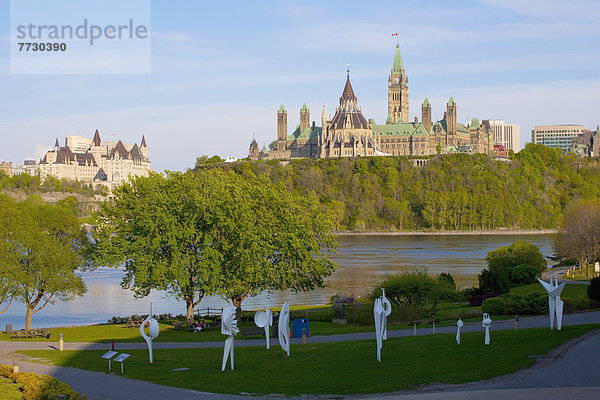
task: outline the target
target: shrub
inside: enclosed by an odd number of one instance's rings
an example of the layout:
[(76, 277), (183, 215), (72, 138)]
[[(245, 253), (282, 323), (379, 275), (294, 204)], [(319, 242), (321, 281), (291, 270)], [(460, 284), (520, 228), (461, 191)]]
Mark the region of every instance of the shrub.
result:
[(495, 293), (491, 293), (483, 295), (479, 295), (470, 297), (468, 300), (472, 307), (473, 306), (481, 306), (482, 304), (486, 299), (496, 297), (500, 295), (501, 294), (497, 292)]
[(346, 307), (345, 314), (348, 322), (353, 323), (364, 325), (374, 325), (374, 316), (373, 311), (374, 303), (369, 301), (360, 301)]
[[(0, 375), (9, 379), (19, 387), (24, 400), (48, 400), (55, 399), (60, 395), (64, 395), (66, 400), (80, 400), (80, 394), (73, 390), (69, 385), (50, 376), (22, 372), (14, 374), (10, 366), (0, 365)], [(86, 396), (82, 396), (84, 400)]]
[(513, 268), (510, 272), (510, 283), (518, 283), (527, 284), (534, 283), (535, 279), (539, 272), (537, 267), (526, 264), (522, 264)]
[(537, 293), (529, 293), (525, 295), (513, 294), (504, 296), (506, 305), (505, 308), (505, 314), (517, 314), (522, 315), (548, 313), (548, 295)]
[(488, 298), (483, 301), (482, 306), (482, 313), (488, 313), (491, 315), (503, 315), (505, 312), (505, 303), (503, 299), (498, 297), (491, 297), (493, 298)]
[(371, 299), (373, 300), (381, 295), (381, 288), (385, 289), (386, 296), (394, 307), (407, 306), (418, 313), (420, 317), (427, 317), (432, 316), (440, 301), (449, 296), (452, 296), (455, 291), (446, 280), (441, 280), (430, 277), (425, 270), (413, 270), (413, 271), (389, 276), (381, 284), (376, 286), (371, 295)]
[(510, 280), (507, 271), (504, 269), (496, 267), (491, 267), (488, 269), (483, 270), (479, 276), (478, 275), (479, 287), (484, 294), (492, 293), (507, 293), (510, 288)]
[(568, 313), (583, 310), (587, 310), (591, 308), (591, 301), (586, 298), (565, 298), (564, 301), (564, 312)]
[(600, 307), (600, 277), (597, 277), (590, 280), (590, 284), (587, 288), (587, 295), (588, 297), (591, 301), (593, 306), (596, 307)]

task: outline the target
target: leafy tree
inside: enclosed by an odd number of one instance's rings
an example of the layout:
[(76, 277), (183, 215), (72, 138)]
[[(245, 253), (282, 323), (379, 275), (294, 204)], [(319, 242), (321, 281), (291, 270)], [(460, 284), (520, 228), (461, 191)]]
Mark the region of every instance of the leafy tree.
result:
[(269, 150), (277, 150), (277, 141), (275, 140), (271, 142), (268, 146)]
[(566, 211), (562, 227), (556, 235), (554, 243), (554, 247), (559, 257), (566, 258), (573, 258), (579, 261), (580, 273), (585, 266), (587, 279), (589, 272), (589, 263), (600, 259), (600, 201), (596, 200), (581, 200), (571, 205)]
[(266, 290), (276, 290), (291, 289), (295, 291), (303, 291), (323, 286), (323, 278), (331, 274), (337, 267), (327, 254), (335, 249), (336, 241), (330, 233), (331, 221), (312, 197), (299, 195), (289, 192), (283, 184), (273, 185), (266, 176), (247, 175), (242, 177), (233, 173), (208, 172), (223, 184), (220, 191), (213, 193), (215, 201), (210, 220), (216, 232), (211, 246), (220, 254), (219, 281), (217, 293), (231, 300), (238, 310), (240, 317), (242, 301), (251, 295)]
[(43, 204), (40, 200), (32, 199), (20, 204), (5, 198), (1, 201), (0, 218), (2, 228), (0, 232), (0, 262), (5, 270), (11, 272), (3, 277), (2, 289), (15, 299), (24, 303), (26, 307), (26, 316), (25, 329), (30, 330), (32, 315), (38, 312), (48, 304), (58, 300), (67, 301), (84, 294), (86, 290), (84, 282), (74, 271), (84, 263), (79, 251), (86, 238), (74, 214), (64, 208)]
[(98, 228), (94, 235), (96, 243), (93, 249), (97, 263), (117, 267), (123, 265), (126, 271), (121, 286), (134, 290), (136, 296), (141, 297), (148, 295), (152, 289), (163, 290), (175, 297), (185, 301), (188, 321), (192, 321), (194, 307), (199, 304), (205, 294), (213, 292), (217, 277), (218, 254), (213, 246), (214, 234), (210, 220), (210, 212), (214, 207), (214, 194), (220, 182), (209, 174), (204, 174), (201, 179), (192, 173), (168, 172), (165, 177), (155, 172), (146, 177), (135, 177), (113, 191), (114, 198), (101, 204), (98, 216)]
[(507, 270), (509, 274), (512, 269), (523, 264), (535, 267), (540, 275), (547, 267), (547, 263), (543, 255), (537, 246), (525, 241), (517, 241), (508, 246), (501, 247), (488, 252), (486, 260), (490, 268), (499, 268)]

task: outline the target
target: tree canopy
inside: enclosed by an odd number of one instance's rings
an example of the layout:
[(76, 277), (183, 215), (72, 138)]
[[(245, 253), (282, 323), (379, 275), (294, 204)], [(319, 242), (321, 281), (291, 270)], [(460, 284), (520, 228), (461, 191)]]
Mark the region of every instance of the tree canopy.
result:
[(25, 328), (30, 330), (32, 315), (42, 309), (48, 304), (58, 300), (67, 301), (84, 294), (86, 290), (83, 280), (75, 273), (76, 269), (84, 264), (80, 251), (82, 244), (86, 239), (78, 221), (73, 212), (66, 208), (45, 204), (39, 199), (33, 198), (19, 204), (5, 196), (0, 196), (0, 262), (2, 270), (2, 276), (0, 292), (26, 304), (26, 319)]
[(146, 295), (153, 289), (163, 290), (186, 301), (188, 319), (193, 318), (193, 309), (206, 294), (217, 294), (233, 300), (238, 305), (249, 295), (265, 289), (285, 289), (306, 290), (322, 285), (324, 277), (332, 273), (336, 265), (322, 252), (334, 249), (335, 241), (329, 232), (331, 226), (327, 217), (314, 201), (291, 193), (282, 185), (272, 185), (266, 177), (258, 177), (251, 173), (243, 176), (217, 169), (191, 173), (169, 172), (164, 176), (154, 173), (147, 177), (136, 177), (115, 190), (113, 199), (102, 204), (98, 217), (95, 251), (98, 260), (112, 266), (124, 265), (126, 275), (122, 283), (124, 287), (132, 288), (140, 297)]
[(283, 184), (272, 185), (267, 177), (250, 174), (244, 176), (214, 171), (199, 174), (217, 174), (219, 181), (224, 183), (224, 190), (214, 196), (216, 202), (212, 217), (216, 233), (212, 244), (221, 257), (217, 293), (231, 300), (240, 311), (242, 301), (249, 296), (268, 289), (275, 290), (291, 289), (297, 291), (310, 290), (317, 286), (323, 286), (323, 278), (331, 274), (336, 267), (327, 255), (335, 249), (336, 241), (330, 233), (332, 226), (330, 220), (320, 207), (314, 197), (301, 196), (288, 191)]
[(283, 162), (277, 160), (243, 161), (230, 164), (205, 165), (200, 168), (215, 168), (230, 169), (242, 174), (248, 172), (267, 175), (273, 182), (283, 182), (289, 190), (304, 194), (316, 195), (321, 205), (333, 217), (336, 230), (400, 230), (413, 229), (464, 230), (505, 228), (528, 229), (557, 228), (561, 221), (565, 207), (575, 198), (600, 198), (600, 166), (597, 159), (580, 158), (572, 154), (562, 155), (561, 151), (529, 143), (507, 163), (483, 154), (450, 154), (428, 157), (427, 165), (415, 166), (411, 158), (401, 156), (322, 159), (302, 159)]
[(479, 283), (479, 288), (482, 294), (495, 293), (503, 293), (508, 292), (512, 284), (531, 283), (546, 269), (547, 263), (543, 255), (537, 246), (525, 241), (517, 241), (508, 246), (500, 247), (489, 252), (486, 258), (488, 264), (488, 268), (482, 271), (478, 277)]

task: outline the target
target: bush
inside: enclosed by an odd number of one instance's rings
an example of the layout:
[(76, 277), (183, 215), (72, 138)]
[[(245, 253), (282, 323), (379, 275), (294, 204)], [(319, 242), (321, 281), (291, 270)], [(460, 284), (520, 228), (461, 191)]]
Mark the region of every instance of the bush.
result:
[(346, 319), (350, 323), (354, 323), (364, 325), (374, 325), (374, 315), (373, 311), (374, 303), (369, 301), (360, 301), (346, 307), (345, 312)]
[(565, 298), (564, 301), (564, 312), (567, 313), (578, 311), (587, 310), (591, 308), (591, 301), (586, 298)]
[(496, 267), (491, 267), (488, 269), (484, 269), (478, 277), (479, 285), (480, 290), (485, 294), (494, 293), (507, 293), (510, 289), (510, 280), (507, 271), (504, 269)]
[(526, 264), (522, 264), (513, 268), (510, 272), (510, 282), (513, 283), (529, 284), (535, 282), (535, 279), (539, 272), (537, 267)]
[(491, 297), (493, 298), (488, 298), (483, 301), (482, 306), (482, 313), (488, 313), (491, 315), (503, 315), (505, 312), (505, 303), (503, 299), (498, 297)]
[(436, 279), (428, 276), (426, 270), (413, 270), (413, 271), (389, 276), (371, 292), (371, 300), (373, 300), (381, 295), (381, 288), (385, 289), (386, 295), (392, 305), (397, 308), (401, 306), (410, 308), (419, 314), (420, 317), (428, 317), (432, 316), (440, 301), (451, 296), (456, 292), (446, 280)]
[(525, 295), (514, 294), (503, 296), (505, 301), (505, 313), (509, 315), (512, 314), (524, 315), (535, 314), (543, 314), (548, 312), (548, 295), (537, 293), (529, 293)]
[(478, 295), (470, 297), (468, 300), (471, 306), (481, 306), (486, 299), (496, 297), (500, 295), (501, 294), (497, 292), (495, 293), (491, 293), (483, 295)]
[(597, 277), (590, 280), (590, 284), (587, 288), (587, 295), (591, 302), (594, 307), (600, 307), (600, 277)]
[[(64, 395), (66, 400), (80, 400), (80, 394), (72, 389), (69, 385), (50, 376), (22, 372), (14, 374), (11, 366), (0, 365), (0, 375), (10, 380), (19, 387), (24, 400), (51, 400), (55, 399), (60, 395)], [(83, 400), (87, 397), (82, 396)]]

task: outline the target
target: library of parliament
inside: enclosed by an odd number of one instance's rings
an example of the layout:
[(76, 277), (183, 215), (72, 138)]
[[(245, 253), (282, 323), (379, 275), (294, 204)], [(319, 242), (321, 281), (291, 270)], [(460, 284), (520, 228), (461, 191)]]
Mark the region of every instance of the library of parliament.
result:
[(448, 100), (443, 119), (433, 122), (431, 116), (431, 106), (427, 98), (423, 101), (421, 108), (421, 121), (416, 116), (411, 123), (409, 116), (409, 99), (408, 80), (402, 60), (398, 44), (395, 50), (394, 60), (388, 82), (388, 115), (386, 123), (378, 125), (372, 118), (368, 120), (364, 117), (348, 76), (334, 116), (329, 119), (323, 106), (321, 117), (321, 128), (310, 122), (310, 111), (305, 103), (300, 110), (300, 124), (290, 135), (287, 124), (287, 112), (282, 104), (277, 113), (277, 137), (275, 150), (259, 152), (258, 144), (254, 139), (250, 147), (249, 159), (266, 158), (275, 159), (351, 157), (381, 155), (402, 155), (417, 156), (458, 152), (469, 153), (493, 153), (494, 141), (489, 122), (472, 119), (467, 126), (457, 122), (457, 107), (452, 97)]

